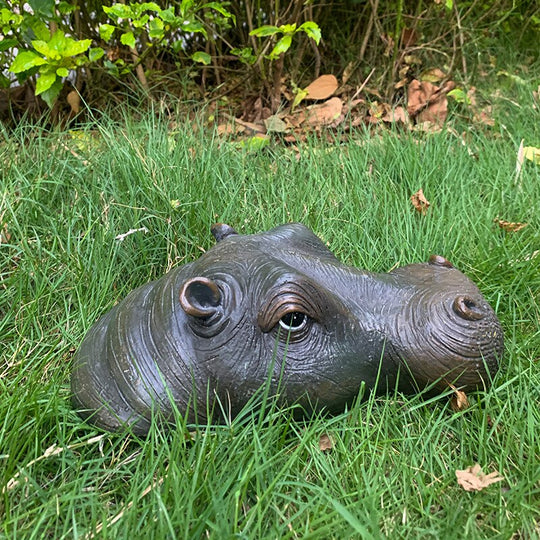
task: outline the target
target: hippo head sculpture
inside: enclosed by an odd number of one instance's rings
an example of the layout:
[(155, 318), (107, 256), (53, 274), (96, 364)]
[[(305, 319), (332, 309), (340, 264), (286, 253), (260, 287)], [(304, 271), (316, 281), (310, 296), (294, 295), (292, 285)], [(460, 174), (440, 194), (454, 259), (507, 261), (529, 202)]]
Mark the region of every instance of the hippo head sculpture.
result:
[(234, 416), (264, 384), (286, 403), (299, 403), (305, 410), (322, 409), (339, 412), (358, 395), (361, 386), (384, 392), (391, 387), (410, 394), (431, 385), (431, 390), (446, 388), (450, 382), (466, 390), (489, 385), (503, 351), (503, 332), (495, 314), (475, 284), (442, 256), (432, 256), (427, 263), (413, 264), (382, 274), (371, 273), (341, 264), (320, 239), (302, 224), (287, 224), (257, 235), (241, 235), (228, 225), (218, 224), (211, 229), (218, 243), (196, 261), (174, 269), (161, 278), (136, 289), (98, 321), (87, 334), (75, 356), (72, 378), (73, 403), (81, 414), (100, 427), (113, 430), (127, 424), (139, 435), (148, 432), (154, 411), (169, 420), (175, 407), (190, 421), (206, 422), (212, 409), (219, 410), (221, 415)]

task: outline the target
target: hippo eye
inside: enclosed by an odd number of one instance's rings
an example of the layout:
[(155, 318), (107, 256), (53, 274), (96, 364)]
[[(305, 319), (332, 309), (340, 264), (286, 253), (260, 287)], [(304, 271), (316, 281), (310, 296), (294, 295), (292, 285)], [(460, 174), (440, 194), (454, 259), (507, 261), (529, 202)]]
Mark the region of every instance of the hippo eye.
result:
[(282, 317), (279, 321), (279, 325), (286, 331), (297, 331), (303, 328), (307, 323), (308, 318), (306, 314), (299, 312), (289, 312)]

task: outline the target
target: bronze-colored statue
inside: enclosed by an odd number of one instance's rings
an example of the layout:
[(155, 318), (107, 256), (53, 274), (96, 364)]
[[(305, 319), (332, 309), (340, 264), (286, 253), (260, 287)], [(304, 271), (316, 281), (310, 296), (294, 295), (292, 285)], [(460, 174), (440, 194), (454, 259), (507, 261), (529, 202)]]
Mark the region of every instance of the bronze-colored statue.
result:
[(154, 411), (167, 421), (172, 417), (173, 405), (191, 421), (205, 422), (211, 409), (217, 422), (224, 414), (234, 416), (264, 384), (285, 403), (300, 403), (306, 411), (323, 408), (332, 412), (340, 411), (357, 396), (361, 385), (381, 392), (397, 387), (402, 392), (413, 393), (433, 383), (435, 389), (443, 389), (450, 383), (466, 389), (489, 385), (503, 351), (503, 332), (495, 314), (474, 283), (442, 257), (433, 255), (428, 263), (412, 264), (381, 275), (342, 265), (317, 236), (303, 225), (290, 223), (256, 235), (239, 235), (229, 225), (217, 224), (211, 229), (218, 243), (196, 261), (174, 269), (160, 279), (136, 289), (98, 321), (87, 334), (75, 356), (72, 386), (74, 406), (93, 423), (111, 431), (129, 423), (137, 434), (146, 434)]

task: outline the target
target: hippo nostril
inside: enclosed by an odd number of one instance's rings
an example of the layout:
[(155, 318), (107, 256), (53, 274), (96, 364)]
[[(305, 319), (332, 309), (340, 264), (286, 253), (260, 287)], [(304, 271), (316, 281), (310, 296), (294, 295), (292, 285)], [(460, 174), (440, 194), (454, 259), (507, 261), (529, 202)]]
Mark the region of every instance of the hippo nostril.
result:
[(457, 296), (453, 303), (453, 309), (455, 313), (464, 319), (469, 320), (479, 320), (484, 318), (485, 314), (481, 307), (471, 298), (467, 296)]

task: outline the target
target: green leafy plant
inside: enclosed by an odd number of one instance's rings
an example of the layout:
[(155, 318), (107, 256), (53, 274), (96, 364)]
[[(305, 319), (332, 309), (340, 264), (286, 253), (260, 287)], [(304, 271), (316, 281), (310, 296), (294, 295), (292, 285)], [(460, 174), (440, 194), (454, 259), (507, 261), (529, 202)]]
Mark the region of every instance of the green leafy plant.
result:
[[(99, 26), (99, 32), (102, 39), (109, 42), (115, 34), (120, 34), (119, 41), (134, 53), (138, 44), (141, 51), (133, 57), (134, 62), (140, 62), (152, 47), (171, 47), (176, 54), (185, 47), (185, 42), (182, 38), (187, 34), (199, 34), (208, 39), (209, 35), (205, 27), (204, 20), (209, 17), (208, 13), (212, 12), (212, 21), (218, 25), (226, 25), (230, 19), (234, 22), (234, 16), (225, 8), (226, 4), (217, 2), (197, 3), (193, 0), (182, 0), (177, 13), (173, 5), (163, 10), (157, 3), (153, 2), (123, 4), (118, 3), (108, 7), (103, 5), (103, 10), (115, 24), (106, 23)], [(193, 61), (207, 65), (211, 62), (211, 57), (207, 52), (196, 51), (189, 56)]]
[[(104, 52), (101, 48), (90, 49), (91, 39), (77, 40), (65, 35), (59, 28), (52, 36), (48, 35), (48, 30), (44, 29), (39, 38), (31, 41), (32, 49), (20, 51), (10, 66), (9, 70), (18, 76), (20, 80), (24, 80), (33, 75), (37, 75), (35, 94), (41, 96), (51, 108), (62, 88), (63, 82), (70, 72), (91, 61), (96, 60), (102, 56)], [(90, 56), (84, 55), (88, 51)]]
[(270, 60), (275, 60), (290, 49), (292, 42), (293, 35), (303, 32), (309, 37), (314, 40), (318, 46), (321, 38), (321, 31), (318, 25), (312, 21), (307, 21), (297, 27), (297, 23), (281, 25), (280, 27), (269, 25), (264, 25), (251, 31), (249, 35), (261, 38), (265, 37), (272, 38), (277, 36), (281, 36), (274, 45), (271, 51), (266, 57)]
[[(245, 63), (258, 64), (263, 81), (267, 83), (271, 99), (271, 105), (274, 112), (279, 106), (280, 84), (284, 63), (284, 56), (291, 47), (294, 35), (304, 33), (318, 45), (321, 38), (321, 31), (316, 22), (307, 21), (299, 26), (295, 23), (280, 25), (263, 25), (252, 30), (249, 35), (258, 38), (267, 38), (258, 56), (250, 48), (238, 49), (232, 51)], [(269, 76), (272, 72), (272, 84), (269, 83)], [(265, 66), (263, 58), (267, 60), (269, 65)]]
[(21, 15), (13, 13), (5, 7), (0, 9), (0, 30), (4, 37), (0, 42), (0, 87), (6, 88), (10, 86), (11, 82), (7, 76), (2, 73), (3, 69), (9, 65), (13, 59), (13, 51), (17, 46), (18, 42), (13, 33), (18, 30), (23, 20)]
[(15, 79), (7, 77), (8, 72), (13, 73), (19, 83), (23, 83), (35, 77), (35, 94), (40, 95), (49, 106), (53, 105), (62, 88), (64, 82), (71, 72), (103, 56), (104, 52), (101, 48), (91, 49), (92, 40), (88, 39), (77, 40), (68, 35), (72, 33), (68, 23), (69, 15), (75, 8), (74, 4), (52, 0), (31, 0), (24, 5), (28, 8), (23, 9), (13, 3), (0, 2), (0, 27), (4, 37), (0, 42), (0, 67), (3, 72), (0, 77), (0, 86), (9, 87)]

